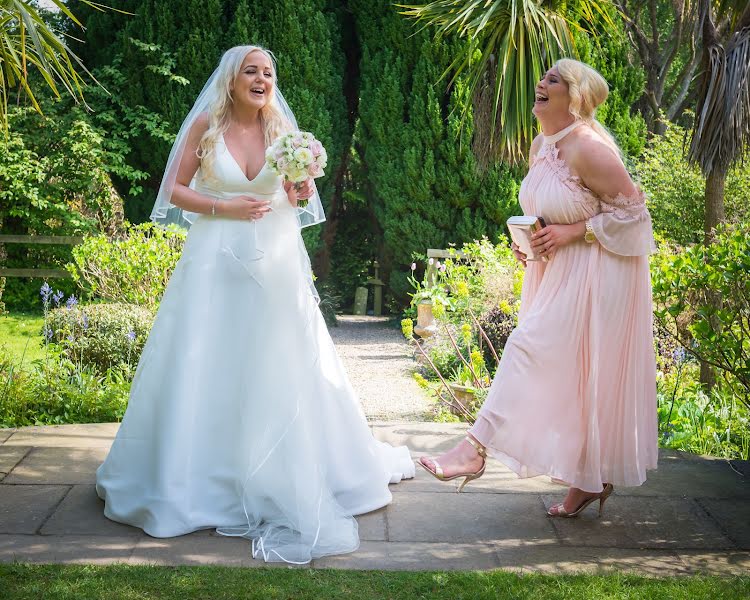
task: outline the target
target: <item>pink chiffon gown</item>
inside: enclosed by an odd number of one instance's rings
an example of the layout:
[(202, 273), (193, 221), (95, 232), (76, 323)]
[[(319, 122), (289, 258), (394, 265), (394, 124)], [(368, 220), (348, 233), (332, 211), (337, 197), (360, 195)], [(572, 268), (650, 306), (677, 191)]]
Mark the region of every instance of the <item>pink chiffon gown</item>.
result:
[(588, 492), (600, 492), (604, 482), (625, 486), (638, 486), (646, 480), (646, 471), (657, 467), (657, 414), (652, 319), (652, 303), (648, 258), (654, 247), (651, 221), (642, 192), (636, 197), (599, 198), (581, 184), (558, 155), (556, 143), (582, 122), (578, 121), (554, 136), (546, 137), (520, 188), (520, 202), (525, 214), (543, 216), (548, 224), (590, 221), (598, 241), (591, 244), (581, 240), (557, 249), (548, 262), (529, 261), (525, 272), (518, 326), (509, 337), (489, 394), (470, 433), (487, 448), (488, 454), (504, 463), (521, 477), (547, 475)]

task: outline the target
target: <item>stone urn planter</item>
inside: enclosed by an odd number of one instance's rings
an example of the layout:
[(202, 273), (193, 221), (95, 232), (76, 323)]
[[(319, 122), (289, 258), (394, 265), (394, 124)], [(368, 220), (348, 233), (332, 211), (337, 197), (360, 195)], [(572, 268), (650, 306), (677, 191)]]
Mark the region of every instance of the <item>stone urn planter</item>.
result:
[(414, 329), (414, 333), (423, 338), (429, 337), (435, 334), (437, 329), (432, 310), (432, 303), (428, 301), (417, 303), (417, 323)]
[[(466, 410), (471, 411), (473, 405), (475, 400), (475, 395), (474, 388), (469, 387), (456, 383), (451, 382), (449, 385), (453, 393)], [(452, 414), (466, 417), (461, 409), (451, 397), (449, 409)]]

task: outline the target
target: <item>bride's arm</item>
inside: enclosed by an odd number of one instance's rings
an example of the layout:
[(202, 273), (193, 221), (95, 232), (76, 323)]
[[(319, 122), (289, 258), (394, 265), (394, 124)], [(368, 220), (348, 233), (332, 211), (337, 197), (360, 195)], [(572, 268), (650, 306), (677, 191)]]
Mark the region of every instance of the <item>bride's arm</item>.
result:
[(177, 173), (171, 199), (171, 203), (184, 210), (191, 212), (205, 214), (213, 214), (232, 218), (253, 220), (261, 218), (268, 210), (269, 202), (256, 200), (247, 196), (242, 196), (219, 202), (188, 187), (200, 166), (200, 160), (197, 154), (200, 141), (209, 126), (207, 113), (203, 113), (197, 117), (189, 132)]

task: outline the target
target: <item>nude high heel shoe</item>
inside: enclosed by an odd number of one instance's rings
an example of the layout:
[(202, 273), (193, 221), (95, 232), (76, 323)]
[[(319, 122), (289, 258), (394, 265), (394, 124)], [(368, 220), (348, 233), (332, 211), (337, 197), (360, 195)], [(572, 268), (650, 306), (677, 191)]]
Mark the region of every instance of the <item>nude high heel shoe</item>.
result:
[(599, 517), (601, 517), (603, 513), (603, 507), (606, 500), (613, 493), (613, 484), (607, 483), (599, 494), (592, 497), (582, 502), (575, 511), (569, 513), (565, 510), (563, 502), (551, 506), (547, 513), (550, 517), (573, 518), (579, 516), (582, 511), (591, 503), (598, 499), (599, 501)]
[(458, 487), (457, 492), (461, 493), (468, 482), (479, 478), (484, 474), (486, 466), (486, 448), (468, 435), (464, 438), (472, 445), (483, 460), (481, 468), (477, 471), (472, 473), (462, 473), (456, 474), (450, 477), (445, 476), (442, 468), (439, 464), (436, 459), (430, 457), (429, 460), (434, 464), (435, 470), (429, 469), (420, 459), (419, 463), (427, 472), (440, 481), (450, 481), (459, 478), (464, 477), (464, 481)]

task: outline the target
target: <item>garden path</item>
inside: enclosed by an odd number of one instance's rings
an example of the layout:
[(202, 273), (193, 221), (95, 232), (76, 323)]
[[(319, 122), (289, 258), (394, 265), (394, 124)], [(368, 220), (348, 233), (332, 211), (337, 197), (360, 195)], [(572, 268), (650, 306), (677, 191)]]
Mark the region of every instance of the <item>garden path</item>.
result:
[[(641, 488), (617, 489), (600, 520), (592, 509), (576, 520), (555, 520), (545, 517), (545, 508), (561, 498), (565, 489), (543, 478), (521, 480), (492, 460), (484, 477), (468, 486), (465, 494), (455, 494), (455, 485), (438, 483), (419, 468), (415, 479), (392, 486), (393, 502), (385, 508), (359, 517), (361, 548), (352, 554), (315, 560), (308, 568), (429, 570), (505, 568), (522, 572), (567, 573), (632, 572), (655, 576), (703, 573), (731, 575), (750, 573), (750, 464), (662, 451), (659, 468)], [(119, 424), (93, 424), (0, 429), (0, 561), (107, 564), (112, 563), (178, 565), (205, 564), (250, 567), (264, 566), (251, 558), (247, 540), (221, 537), (208, 530), (172, 539), (152, 539), (137, 529), (107, 520), (94, 490), (95, 471), (110, 447)], [(375, 438), (411, 448), (414, 457), (442, 452), (462, 437), (465, 425), (403, 420), (418, 416), (430, 402), (418, 398), (408, 373), (408, 351), (397, 330), (384, 322), (347, 318), (332, 333), (367, 411)], [(385, 421), (381, 415), (398, 415), (400, 421)]]
[(414, 365), (413, 355), (400, 330), (392, 321), (385, 317), (364, 317), (344, 315), (338, 318), (339, 326), (330, 328), (331, 335), (353, 386), (358, 395), (368, 420), (425, 420), (434, 403), (416, 383), (412, 376)]

